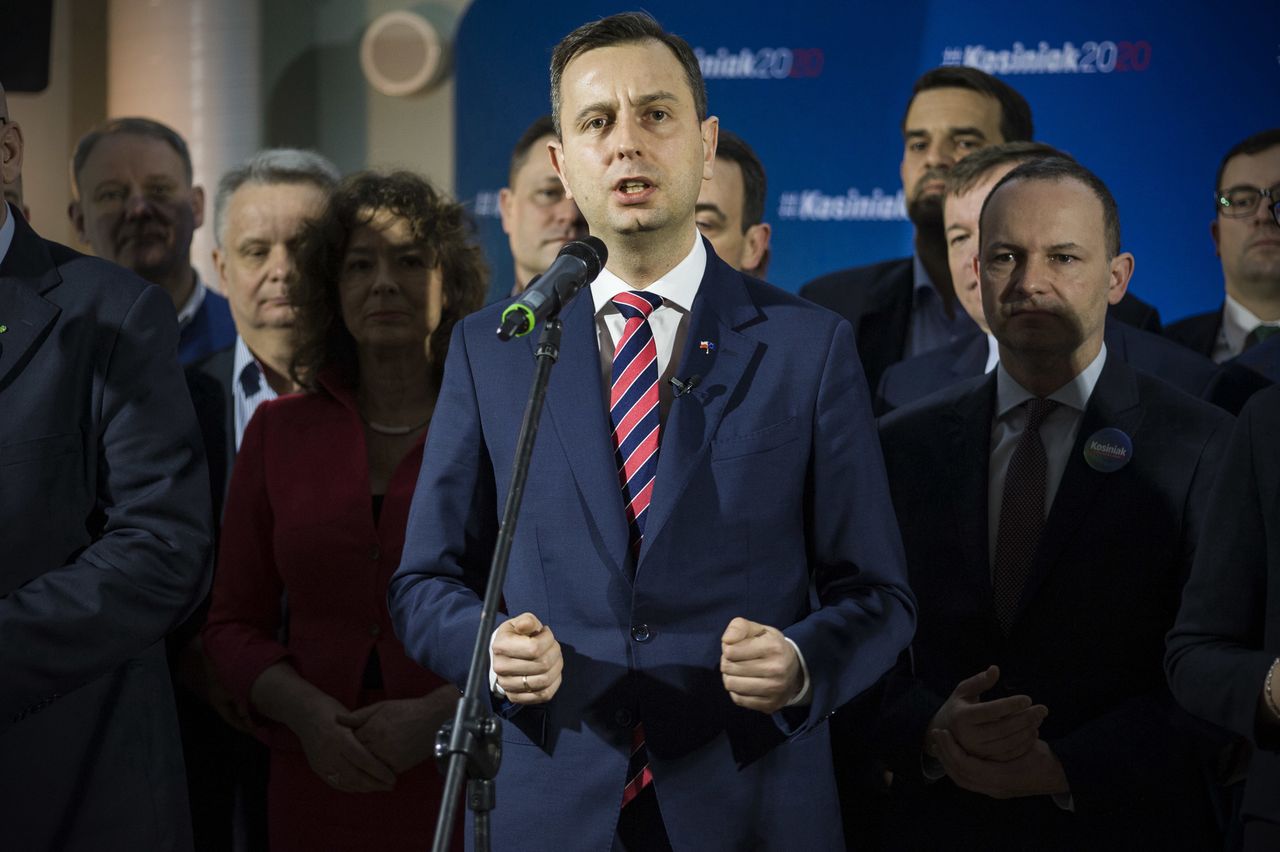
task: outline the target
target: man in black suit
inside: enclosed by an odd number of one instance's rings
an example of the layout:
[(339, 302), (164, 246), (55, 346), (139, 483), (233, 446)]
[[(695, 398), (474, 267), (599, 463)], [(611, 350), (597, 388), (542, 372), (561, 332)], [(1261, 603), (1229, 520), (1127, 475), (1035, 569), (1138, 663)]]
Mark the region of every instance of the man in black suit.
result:
[[(340, 175), (333, 164), (315, 152), (292, 149), (270, 149), (256, 153), (221, 177), (214, 203), (215, 250), (212, 258), (236, 328), (235, 343), (186, 368), (187, 380), (208, 454), (214, 518), (220, 518), (223, 499), (243, 431), (259, 403), (296, 390), (289, 375), (293, 310), (288, 291), (298, 276), (296, 256), (306, 222), (318, 214)], [(252, 727), (214, 675), (197, 635), (206, 617), (203, 607), (171, 637), (177, 703), (186, 762), (196, 850), (228, 850), (238, 832), (248, 849), (266, 849), (265, 797), (267, 756), (264, 748), (251, 737)]]
[[(978, 251), (978, 219), (984, 201), (994, 185), (1020, 163), (1052, 156), (1071, 158), (1044, 143), (1015, 142), (986, 147), (965, 158), (948, 172), (944, 197), (944, 228), (950, 272), (957, 298), (980, 331), (889, 366), (882, 375), (876, 396), (877, 412), (885, 413), (962, 380), (992, 371), (998, 360), (998, 348), (984, 316), (976, 263)], [(1161, 379), (1197, 397), (1205, 398), (1221, 384), (1214, 363), (1156, 334), (1123, 322), (1125, 305), (1138, 301), (1126, 291), (1120, 302), (1108, 308), (1104, 336), (1109, 352), (1137, 369)], [(1256, 389), (1259, 383), (1245, 379), (1249, 389)], [(1129, 314), (1141, 313), (1144, 306), (1130, 309)], [(1237, 401), (1233, 407), (1223, 406), (1234, 412), (1240, 407)]]
[[(0, 817), (5, 849), (119, 849), (186, 850), (192, 841), (164, 638), (192, 609), (207, 589), (211, 521), (205, 455), (177, 359), (178, 327), (166, 293), (123, 269), (42, 239), (7, 205), (0, 205), (0, 536), (5, 552), (0, 567)], [(21, 165), (22, 134), (8, 121), (0, 91), (0, 175), (11, 180)]]
[(1280, 127), (1251, 135), (1226, 153), (1216, 175), (1216, 216), (1210, 227), (1217, 255), (1221, 260), (1225, 289), (1224, 303), (1220, 308), (1170, 324), (1165, 332), (1171, 339), (1223, 364), (1280, 329), (1280, 224), (1269, 209), (1280, 193)]
[(1191, 743), (1179, 727), (1161, 669), (1163, 634), (1171, 625), (1200, 532), (1208, 493), (1231, 424), (1229, 415), (1139, 373), (1108, 352), (1103, 337), (1107, 306), (1120, 300), (1132, 271), (1133, 257), (1119, 251), (1119, 219), (1112, 196), (1094, 174), (1063, 158), (1021, 164), (994, 187), (981, 214), (979, 269), (985, 313), (1000, 346), (995, 374), (969, 381), (891, 414), (880, 430), (921, 617), (911, 657), (887, 683), (877, 727), (870, 735), (894, 768), (887, 844), (904, 848), (1055, 849), (1138, 848), (1207, 849), (1217, 841)]
[(1280, 677), (1275, 676), (1280, 658), (1280, 495), (1280, 387), (1259, 393), (1241, 413), (1209, 504), (1205, 527), (1213, 532), (1202, 540), (1174, 628), (1169, 635), (1166, 668), (1173, 693), (1186, 709), (1247, 739), (1254, 747), (1242, 803), (1244, 849), (1269, 850), (1280, 848)]

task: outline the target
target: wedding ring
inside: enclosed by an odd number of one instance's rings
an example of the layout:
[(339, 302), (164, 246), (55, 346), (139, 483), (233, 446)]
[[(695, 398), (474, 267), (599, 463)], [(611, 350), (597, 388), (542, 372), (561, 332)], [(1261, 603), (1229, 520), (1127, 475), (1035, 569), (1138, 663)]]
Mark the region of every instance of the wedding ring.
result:
[(533, 691), (530, 686), (528, 680), (527, 675), (523, 675), (522, 678), (523, 687), (524, 691), (529, 692)]

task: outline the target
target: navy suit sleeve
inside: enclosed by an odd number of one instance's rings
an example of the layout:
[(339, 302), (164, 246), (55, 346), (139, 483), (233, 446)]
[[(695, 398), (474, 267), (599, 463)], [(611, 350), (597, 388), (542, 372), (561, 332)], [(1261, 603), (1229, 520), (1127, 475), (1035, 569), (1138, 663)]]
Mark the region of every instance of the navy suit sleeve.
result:
[(848, 322), (842, 321), (835, 326), (817, 393), (812, 456), (808, 467), (811, 486), (805, 508), (810, 569), (820, 606), (806, 618), (783, 631), (801, 650), (811, 677), (812, 699), (805, 725), (812, 725), (871, 686), (890, 669), (915, 632), (915, 600), (907, 585), (904, 554), (868, 394)]
[[(1171, 772), (1180, 772), (1188, 750), (1183, 731), (1187, 721), (1177, 721), (1178, 710), (1166, 688), (1136, 696), (1048, 744), (1063, 765), (1077, 808), (1088, 808), (1091, 802), (1113, 800), (1141, 789), (1158, 789)], [(1222, 462), (1230, 427), (1228, 418), (1212, 433), (1204, 445), (1184, 501), (1180, 565), (1175, 567), (1177, 588), (1181, 588), (1191, 568), (1202, 532), (1211, 488)]]
[[(198, 428), (176, 354), (177, 331), (168, 297), (157, 287), (146, 287), (124, 316), (107, 359), (94, 431), (87, 431), (82, 438), (99, 446), (85, 458), (98, 458), (96, 508), (86, 523), (95, 531), (94, 541), (63, 566), (36, 566), (35, 578), (0, 600), (0, 730), (24, 713), (101, 676), (162, 639), (194, 609), (208, 589), (211, 528), (210, 492)], [(56, 495), (32, 495), (32, 500), (58, 499)]]
[[(1268, 424), (1257, 404), (1246, 407), (1233, 435), (1221, 475), (1213, 491), (1207, 521), (1208, 533), (1201, 543), (1176, 622), (1168, 637), (1166, 669), (1174, 695), (1188, 711), (1251, 739), (1260, 747), (1275, 749), (1280, 745), (1270, 725), (1258, 725), (1258, 707), (1265, 676), (1276, 655), (1263, 650), (1267, 616), (1268, 551), (1275, 554), (1277, 541), (1267, 541), (1267, 512), (1276, 513), (1277, 469), (1274, 441), (1280, 425), (1273, 416)], [(1279, 400), (1274, 391), (1259, 399)]]
[(411, 506), (401, 564), (388, 587), (389, 608), (396, 630), (410, 657), (461, 687), (465, 685), (476, 628), (479, 624), (483, 586), (497, 532), (496, 500), (493, 471), (484, 442), (473, 376), (462, 322), (455, 327), (446, 363), (445, 372)]

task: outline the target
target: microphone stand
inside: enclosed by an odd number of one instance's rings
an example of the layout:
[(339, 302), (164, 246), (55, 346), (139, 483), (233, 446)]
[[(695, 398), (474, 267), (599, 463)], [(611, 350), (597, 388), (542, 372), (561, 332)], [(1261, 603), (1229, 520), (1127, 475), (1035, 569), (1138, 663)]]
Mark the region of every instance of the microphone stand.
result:
[(476, 852), (487, 852), (490, 848), (490, 813), (496, 801), (495, 779), (501, 762), (501, 720), (490, 712), (489, 647), (507, 571), (513, 538), (552, 366), (558, 359), (562, 328), (558, 315), (545, 320), (535, 352), (535, 374), (519, 435), (513, 463), (513, 472), (493, 556), (464, 695), (458, 705), (454, 719), (442, 725), (436, 737), (435, 756), (441, 771), (448, 767), (432, 852), (447, 852), (452, 838), (454, 815), (464, 776), (467, 782), (467, 802), (474, 815), (474, 844)]

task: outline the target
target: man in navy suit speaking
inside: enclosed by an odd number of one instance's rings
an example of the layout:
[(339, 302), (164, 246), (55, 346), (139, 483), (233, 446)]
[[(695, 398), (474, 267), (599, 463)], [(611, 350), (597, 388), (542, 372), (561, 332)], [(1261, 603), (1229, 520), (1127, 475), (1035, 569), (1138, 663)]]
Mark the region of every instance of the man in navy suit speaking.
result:
[[(913, 635), (915, 603), (905, 585), (901, 546), (850, 326), (835, 315), (728, 267), (696, 232), (695, 209), (701, 183), (713, 175), (718, 122), (707, 114), (704, 82), (690, 47), (645, 15), (625, 13), (585, 25), (562, 40), (552, 55), (552, 111), (559, 135), (549, 145), (557, 173), (609, 253), (607, 268), (563, 313), (564, 340), (531, 470), (504, 595), (508, 613), (491, 640), (493, 689), (508, 718), (493, 833), (495, 849), (744, 849), (840, 848), (842, 842), (825, 718), (884, 674)], [(502, 305), (472, 316), (456, 329), (412, 509), (404, 557), (388, 596), (397, 629), (412, 657), (461, 684), (480, 613), (480, 588), (497, 531), (497, 501), (509, 484), (515, 441), (534, 366), (532, 340), (501, 343), (494, 337)], [(696, 388), (675, 395), (667, 379), (696, 376)]]

